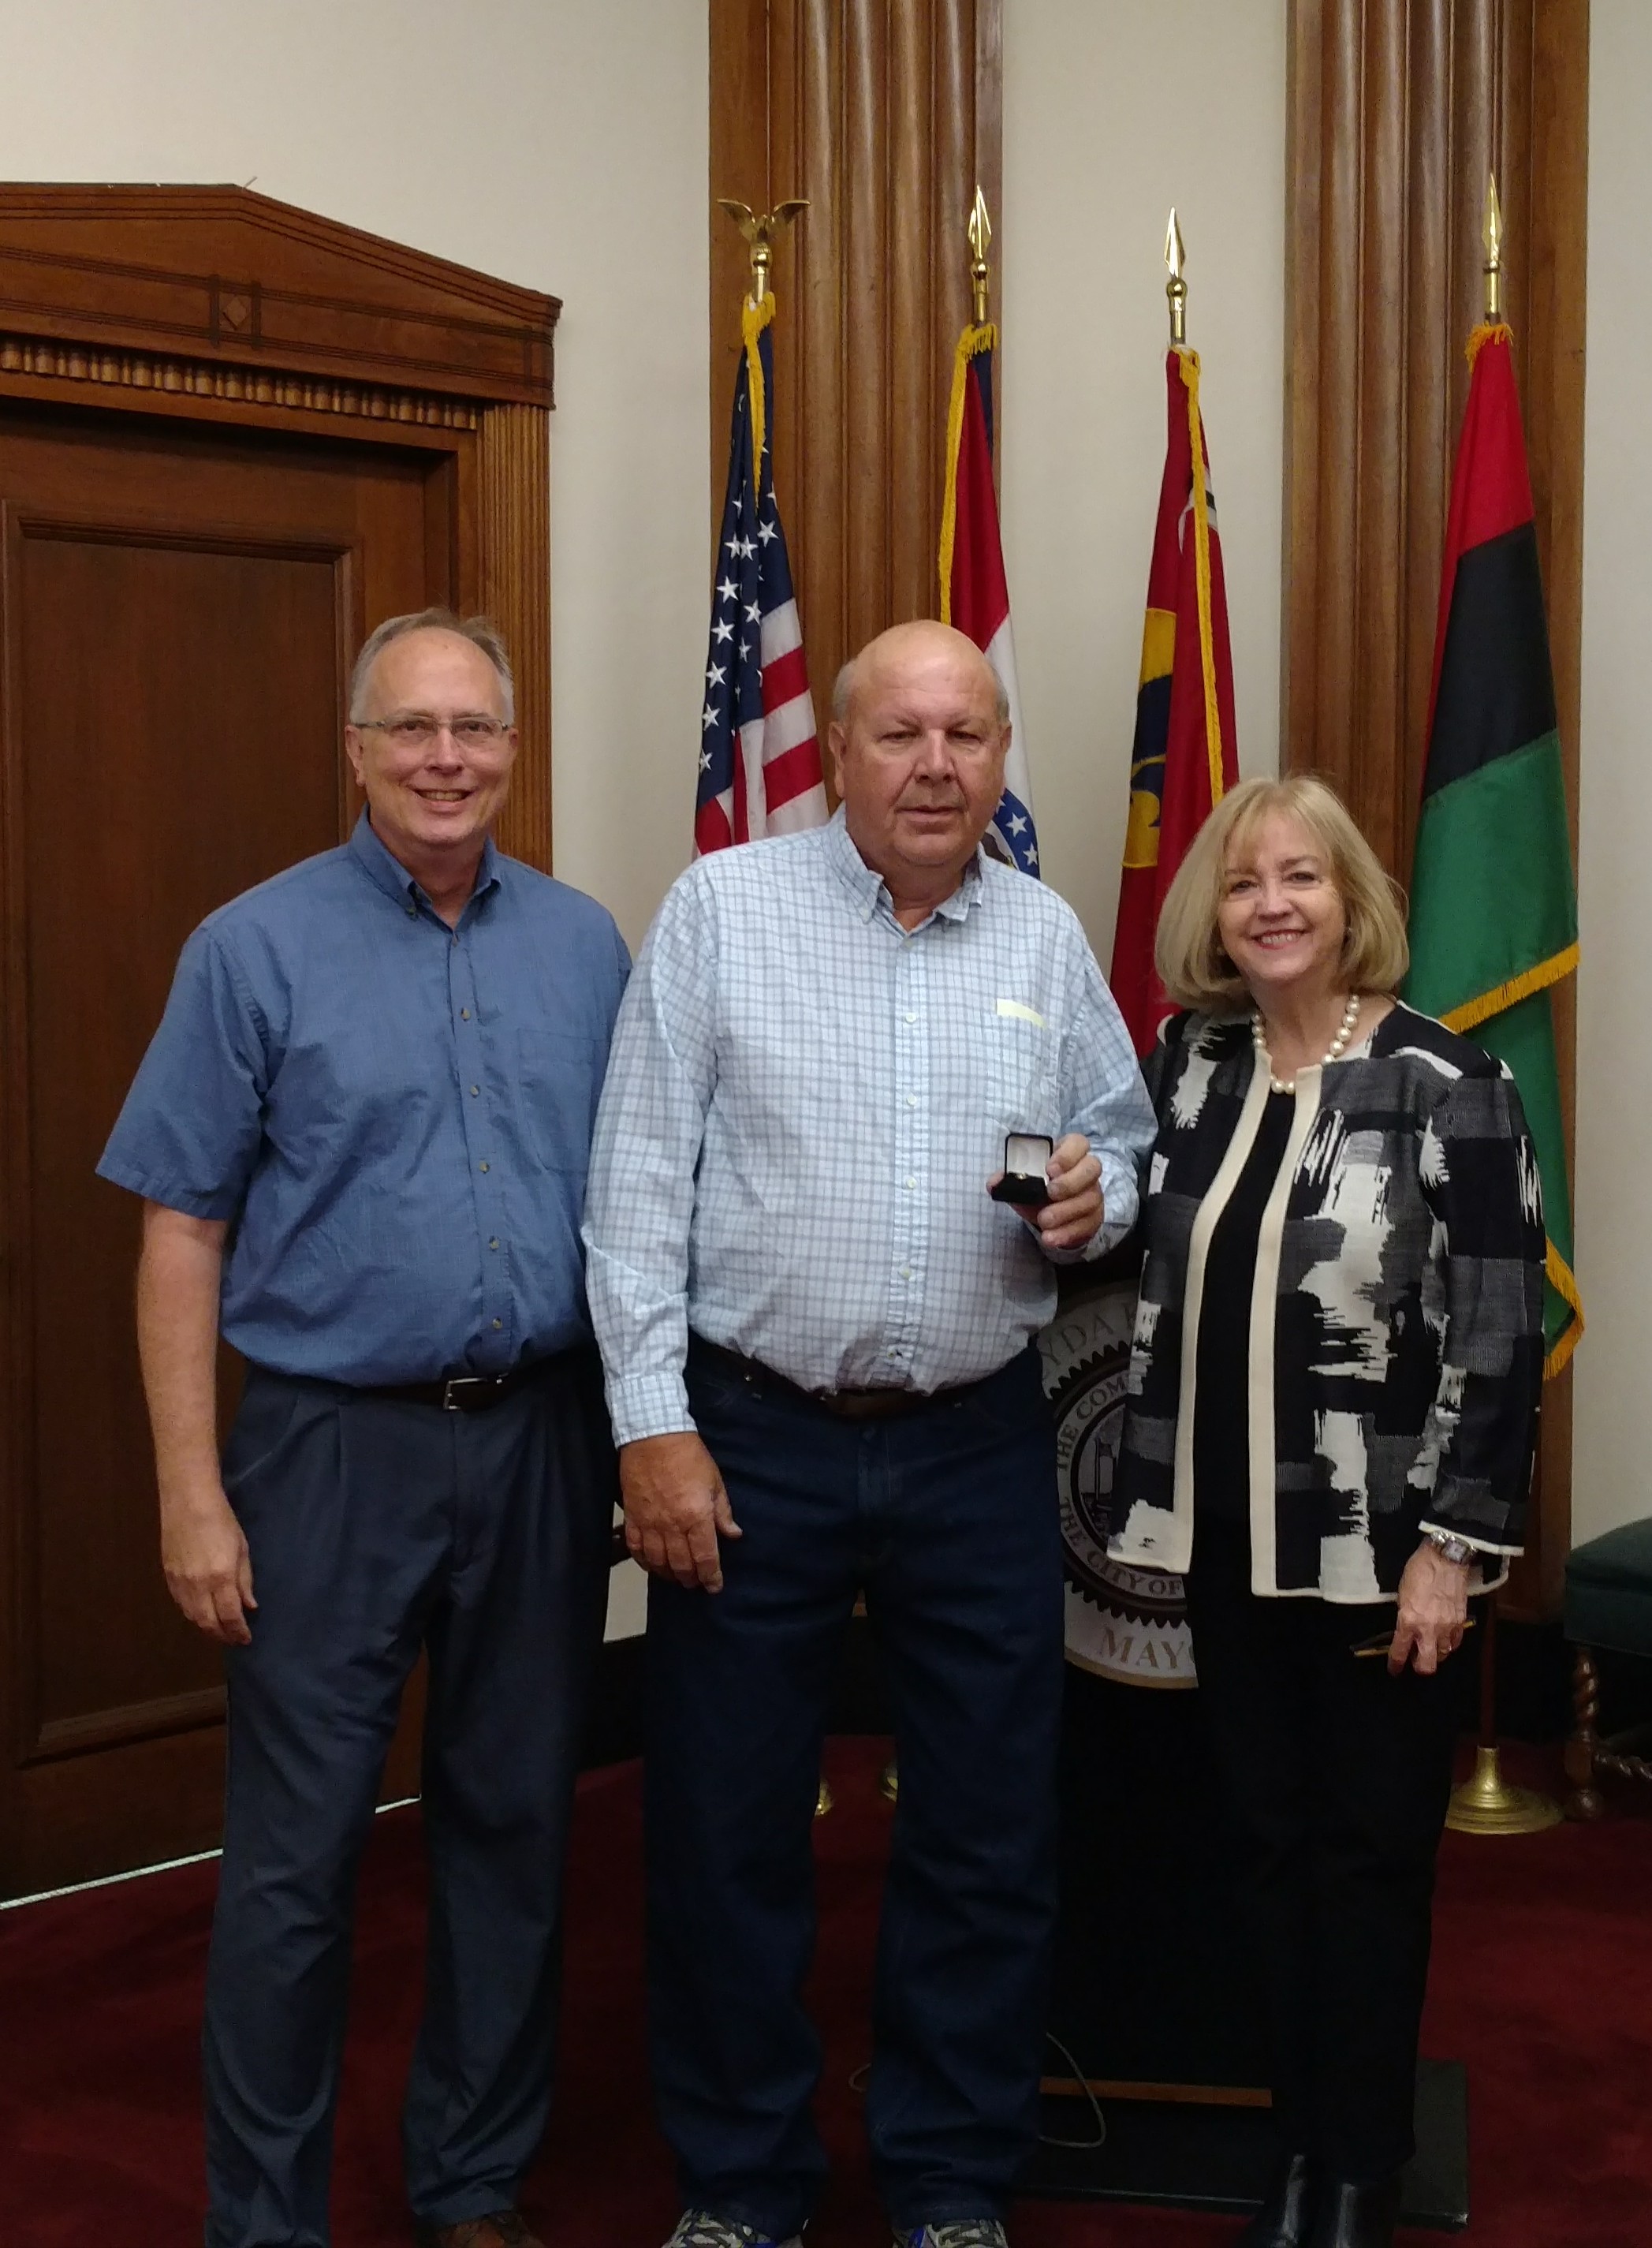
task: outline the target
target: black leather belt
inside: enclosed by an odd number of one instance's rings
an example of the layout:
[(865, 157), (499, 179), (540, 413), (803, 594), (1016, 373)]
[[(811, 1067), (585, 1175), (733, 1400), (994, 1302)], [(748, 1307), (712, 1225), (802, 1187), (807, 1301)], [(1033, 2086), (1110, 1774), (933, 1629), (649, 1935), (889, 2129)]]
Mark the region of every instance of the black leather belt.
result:
[(521, 1365), (502, 1376), (454, 1375), (424, 1382), (360, 1388), (356, 1394), (363, 1396), (428, 1405), (445, 1411), (471, 1414), (487, 1411), (543, 1373), (556, 1360), (542, 1359)]
[(692, 1349), (737, 1376), (759, 1386), (767, 1385), (785, 1395), (818, 1407), (846, 1422), (867, 1422), (895, 1419), (930, 1407), (961, 1399), (980, 1385), (974, 1383), (955, 1385), (926, 1393), (891, 1388), (810, 1391), (763, 1364), (694, 1335)]

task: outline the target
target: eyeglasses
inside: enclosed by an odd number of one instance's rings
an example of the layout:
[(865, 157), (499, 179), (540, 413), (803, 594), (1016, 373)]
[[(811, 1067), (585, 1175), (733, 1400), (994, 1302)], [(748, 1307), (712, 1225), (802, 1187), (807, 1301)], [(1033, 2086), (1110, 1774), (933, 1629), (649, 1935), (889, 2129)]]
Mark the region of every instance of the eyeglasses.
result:
[(487, 750), (496, 747), (511, 729), (505, 722), (481, 714), (468, 714), (446, 720), (427, 713), (411, 712), (377, 721), (351, 721), (358, 731), (380, 730), (395, 747), (414, 752), (429, 749), (445, 730), (461, 750)]

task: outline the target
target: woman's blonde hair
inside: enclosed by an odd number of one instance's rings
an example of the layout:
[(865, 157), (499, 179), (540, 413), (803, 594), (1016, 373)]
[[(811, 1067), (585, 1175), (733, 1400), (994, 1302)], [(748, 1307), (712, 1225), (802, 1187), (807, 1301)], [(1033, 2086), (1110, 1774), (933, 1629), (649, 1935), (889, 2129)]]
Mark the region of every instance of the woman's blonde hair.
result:
[(1347, 918), (1341, 971), (1351, 990), (1397, 990), (1409, 963), (1403, 894), (1384, 871), (1332, 786), (1314, 775), (1295, 774), (1277, 779), (1260, 778), (1241, 782), (1225, 795), (1201, 826), (1166, 894), (1157, 929), (1154, 957), (1157, 975), (1169, 997), (1181, 1007), (1223, 1011), (1246, 1004), (1248, 990), (1223, 948), (1218, 920), (1227, 861), (1271, 814), (1284, 814), (1298, 821), (1324, 853)]

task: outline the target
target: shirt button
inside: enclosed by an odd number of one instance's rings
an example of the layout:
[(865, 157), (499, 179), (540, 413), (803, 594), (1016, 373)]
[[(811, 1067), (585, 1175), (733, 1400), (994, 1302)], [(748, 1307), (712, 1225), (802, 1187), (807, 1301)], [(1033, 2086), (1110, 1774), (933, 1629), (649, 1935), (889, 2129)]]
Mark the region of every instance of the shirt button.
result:
[(491, 1237), (488, 1243), (489, 1251), (497, 1251), (500, 1246), (498, 1237)]
[(418, 909), (416, 904), (410, 901), (405, 908), (408, 917), (416, 917)]
[(470, 1093), (472, 1097), (479, 1097), (479, 1086), (475, 1085), (472, 1085), (469, 1089)]
[(905, 1182), (905, 1189), (909, 1191), (915, 1190), (918, 1182), (915, 1176), (908, 1176)]
[(502, 1319), (495, 1316), (492, 1322), (492, 1326), (496, 1331), (501, 1329), (502, 1326)]
[(910, 1108), (915, 1107), (918, 1104), (917, 1097), (910, 1095), (906, 1097), (905, 1105)]
[(470, 1020), (470, 1011), (467, 1008), (462, 1008), (461, 1011), (461, 1020)]
[(489, 1169), (489, 1165), (488, 1162), (484, 1160), (479, 1163), (479, 1170), (483, 1173), (487, 1173)]
[(905, 1281), (910, 1281), (912, 1277), (912, 1271), (911, 1267), (903, 1267), (900, 1271), (900, 1278)]
[(908, 1012), (905, 1017), (905, 1020), (907, 1025), (914, 1024), (918, 1019), (917, 1012)]

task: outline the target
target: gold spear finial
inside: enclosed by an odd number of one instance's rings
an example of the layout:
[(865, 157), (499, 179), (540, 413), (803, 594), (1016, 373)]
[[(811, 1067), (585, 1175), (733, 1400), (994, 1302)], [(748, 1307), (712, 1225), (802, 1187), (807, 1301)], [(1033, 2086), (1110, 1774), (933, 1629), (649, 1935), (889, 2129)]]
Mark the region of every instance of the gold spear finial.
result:
[(759, 306), (768, 291), (774, 245), (781, 231), (809, 207), (808, 199), (787, 198), (768, 213), (757, 214), (743, 202), (719, 197), (719, 206), (736, 223), (751, 251), (751, 303)]
[(1501, 261), (1504, 226), (1494, 174), (1490, 174), (1485, 207), (1482, 237), (1486, 256), (1484, 268), (1485, 287), (1485, 319), (1489, 325), (1502, 322), (1501, 290)]
[(1170, 213), (1164, 254), (1169, 277), (1166, 286), (1166, 294), (1169, 300), (1171, 344), (1178, 347), (1185, 346), (1185, 313), (1187, 290), (1183, 271), (1185, 260), (1185, 252), (1178, 225), (1176, 209), (1172, 206)]
[(990, 274), (987, 254), (992, 239), (992, 228), (983, 193), (978, 183), (966, 230), (971, 254), (970, 273), (973, 293), (974, 325), (979, 327), (986, 326), (988, 320)]

